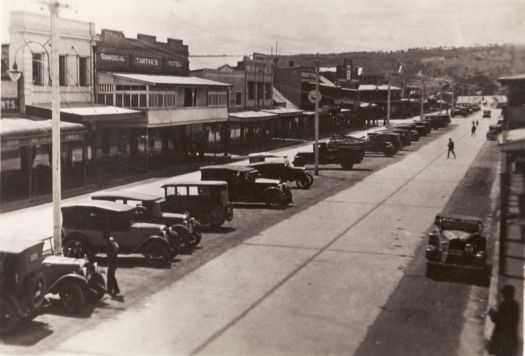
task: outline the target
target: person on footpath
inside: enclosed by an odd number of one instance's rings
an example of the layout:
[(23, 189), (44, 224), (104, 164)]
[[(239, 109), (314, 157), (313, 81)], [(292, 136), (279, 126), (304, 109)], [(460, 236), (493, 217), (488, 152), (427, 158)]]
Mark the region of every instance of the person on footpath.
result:
[(471, 137), (475, 137), (475, 134), (477, 127), (474, 123), (471, 129)]
[(454, 149), (454, 143), (452, 139), (450, 137), (449, 139), (448, 146), (447, 159), (449, 159), (451, 153), (453, 154), (454, 158), (455, 160), (456, 158), (456, 157)]
[(118, 254), (119, 246), (111, 235), (109, 230), (104, 230), (103, 235), (108, 242), (107, 249), (107, 259), (108, 263), (107, 278), (107, 293), (113, 296), (120, 294), (120, 290), (115, 275), (117, 268)]
[(499, 305), (497, 311), (492, 308), (489, 311), (489, 316), (495, 325), (493, 333), (488, 346), (488, 351), (490, 355), (507, 356), (517, 355), (518, 345), (518, 331), (519, 309), (518, 302), (514, 298), (515, 290), (513, 286), (507, 284), (501, 289), (501, 293), (503, 296), (503, 300)]

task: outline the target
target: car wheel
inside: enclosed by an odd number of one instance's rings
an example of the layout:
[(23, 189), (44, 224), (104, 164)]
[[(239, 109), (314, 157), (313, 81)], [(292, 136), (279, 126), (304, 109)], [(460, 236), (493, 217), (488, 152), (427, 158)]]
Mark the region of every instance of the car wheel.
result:
[(59, 293), (60, 299), (63, 307), (67, 314), (76, 314), (80, 312), (83, 307), (85, 303), (85, 299), (83, 290), (77, 283), (70, 281), (66, 281), (60, 288)]
[(224, 217), (222, 218), (217, 218), (213, 219), (212, 223), (210, 224), (210, 228), (212, 229), (216, 229), (223, 225), (225, 223), (225, 219)]
[(44, 297), (46, 293), (46, 285), (47, 285), (45, 277), (42, 272), (37, 272), (33, 274), (26, 280), (24, 284), (24, 292), (26, 297), (25, 300), (29, 306), (33, 309), (38, 309), (42, 306), (44, 301)]
[(212, 226), (212, 219), (213, 221), (211, 214), (207, 212), (205, 212), (200, 215), (197, 220), (201, 226), (202, 229), (210, 229)]
[(265, 203), (267, 207), (272, 208), (278, 208), (283, 207), (284, 203), (284, 198), (279, 194), (275, 192), (271, 192), (266, 195), (265, 199)]
[(199, 232), (195, 232), (190, 234), (190, 241), (189, 246), (192, 250), (193, 249), (199, 245), (202, 239), (202, 234)]
[(148, 263), (153, 266), (160, 267), (167, 265), (169, 257), (168, 247), (163, 243), (159, 241), (150, 241), (146, 246), (143, 253)]
[(296, 181), (297, 188), (298, 187), (302, 189), (307, 189), (310, 187), (311, 183), (314, 180), (310, 180), (306, 173), (303, 176), (299, 177)]
[(105, 294), (106, 290), (106, 285), (105, 281), (103, 277), (100, 273), (96, 272), (91, 275), (89, 282), (88, 283), (88, 300), (94, 303), (102, 299)]
[(390, 148), (386, 148), (383, 152), (385, 157), (393, 157), (394, 155), (394, 150)]
[(16, 327), (20, 321), (20, 317), (17, 311), (16, 307), (15, 302), (6, 296), (0, 296), (0, 335), (11, 333)]
[(87, 245), (84, 240), (80, 237), (71, 237), (64, 242), (63, 251), (64, 255), (67, 257), (79, 258), (83, 258), (85, 255), (89, 254), (89, 250)]

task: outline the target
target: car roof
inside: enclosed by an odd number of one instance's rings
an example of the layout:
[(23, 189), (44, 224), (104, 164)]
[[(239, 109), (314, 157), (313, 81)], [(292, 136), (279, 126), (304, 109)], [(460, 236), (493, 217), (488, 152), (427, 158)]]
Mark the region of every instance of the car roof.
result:
[(238, 165), (233, 165), (229, 164), (231, 165), (213, 165), (209, 166), (201, 167), (201, 170), (229, 170), (234, 171), (251, 172), (255, 170), (254, 168)]
[(218, 186), (227, 185), (228, 183), (224, 181), (212, 180), (208, 181), (179, 181), (172, 183), (165, 184), (161, 186), (162, 188), (166, 187), (179, 186), (191, 185), (202, 186)]
[(258, 166), (271, 165), (286, 165), (286, 161), (283, 157), (283, 159), (276, 160), (278, 159), (259, 162), (258, 162), (251, 163), (247, 166), (257, 168)]
[(161, 197), (151, 194), (133, 191), (109, 191), (111, 192), (100, 193), (96, 193), (91, 196), (92, 199), (125, 199), (143, 201), (156, 201), (161, 199)]
[(40, 244), (43, 246), (44, 241), (37, 239), (27, 239), (15, 237), (7, 237), (3, 236), (0, 240), (0, 252), (5, 253), (17, 254), (27, 249)]
[(118, 212), (124, 212), (133, 210), (136, 208), (131, 206), (114, 202), (102, 200), (92, 200), (88, 201), (70, 204), (64, 205), (61, 209), (72, 209), (78, 207), (90, 207), (113, 211)]
[(284, 157), (285, 155), (275, 153), (267, 152), (258, 152), (256, 153), (252, 153), (248, 154), (248, 157), (276, 157), (274, 158), (280, 157)]
[(441, 213), (436, 215), (436, 218), (453, 219), (460, 220), (464, 220), (476, 222), (480, 222), (481, 224), (482, 220), (480, 218), (473, 216), (463, 215), (457, 214)]

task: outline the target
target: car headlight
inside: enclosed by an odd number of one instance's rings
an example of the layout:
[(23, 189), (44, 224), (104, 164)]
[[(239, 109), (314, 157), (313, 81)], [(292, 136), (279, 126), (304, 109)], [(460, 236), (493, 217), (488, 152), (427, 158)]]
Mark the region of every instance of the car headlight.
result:
[(465, 245), (465, 252), (469, 254), (473, 254), (474, 252), (474, 246), (472, 244), (468, 243), (466, 244)]

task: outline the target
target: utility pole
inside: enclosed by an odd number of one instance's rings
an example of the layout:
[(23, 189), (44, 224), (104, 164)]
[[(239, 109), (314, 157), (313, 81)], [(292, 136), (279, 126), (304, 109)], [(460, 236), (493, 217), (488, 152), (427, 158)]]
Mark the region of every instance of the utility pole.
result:
[(421, 120), (424, 119), (424, 106), (425, 88), (425, 82), (423, 79), (423, 84), (421, 90), (421, 99), (420, 118)]
[(315, 93), (316, 91), (315, 100), (315, 117), (314, 122), (315, 138), (314, 151), (315, 161), (315, 165), (314, 172), (315, 176), (319, 176), (319, 103), (320, 99), (319, 86), (320, 79), (319, 78), (319, 69), (320, 63), (318, 53), (315, 64), (316, 68), (316, 84)]
[(387, 102), (387, 114), (385, 126), (388, 128), (390, 128), (390, 124), (391, 106), (391, 76), (392, 75), (388, 74), (388, 83)]
[(59, 37), (58, 12), (60, 5), (57, 0), (52, 0), (47, 3), (51, 16), (51, 67), (52, 89), (52, 187), (53, 209), (53, 231), (54, 249), (58, 254), (62, 254), (61, 227), (61, 211), (60, 207), (61, 199), (61, 155), (60, 142), (61, 138), (60, 131), (60, 100), (59, 77)]

